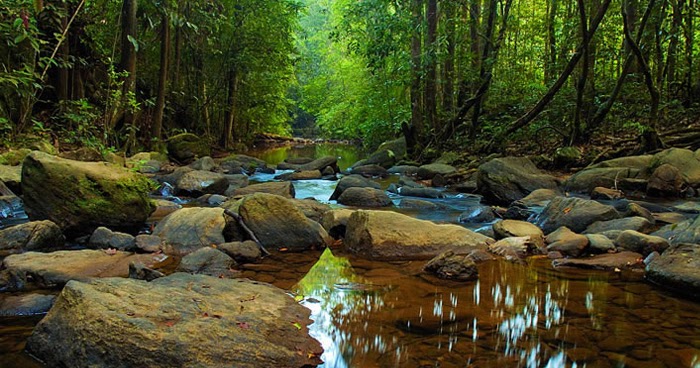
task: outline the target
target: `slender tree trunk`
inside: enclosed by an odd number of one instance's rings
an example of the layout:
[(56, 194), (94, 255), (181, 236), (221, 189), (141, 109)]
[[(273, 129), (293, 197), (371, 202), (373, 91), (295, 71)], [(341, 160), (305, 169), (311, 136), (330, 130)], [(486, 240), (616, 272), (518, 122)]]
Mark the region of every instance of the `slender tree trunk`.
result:
[(160, 67), (158, 90), (153, 121), (151, 128), (151, 139), (155, 141), (160, 141), (162, 135), (163, 119), (168, 80), (168, 74), (170, 55), (170, 20), (167, 0), (164, 0), (162, 4), (161, 34)]
[(424, 138), (423, 113), (421, 100), (422, 74), (422, 68), (421, 55), (422, 47), (421, 38), (422, 14), (423, 0), (413, 0), (412, 12), (413, 24), (413, 30), (411, 44), (412, 76), (412, 81), (410, 93), (411, 103), (411, 126), (404, 126), (404, 132), (409, 150), (414, 151), (418, 149), (418, 145), (421, 144)]
[(481, 11), (481, 0), (471, 0), (468, 7), (469, 19), (469, 54), (470, 66), (462, 77), (458, 93), (457, 106), (463, 106), (468, 98), (476, 89), (474, 81), (480, 68), (480, 61), (481, 39), (479, 34)]
[[(491, 79), (490, 72), (495, 61), (491, 59), (491, 51), (493, 47), (493, 36), (495, 24), (495, 20), (497, 9), (497, 0), (490, 0), (488, 17), (485, 34), (486, 43), (484, 45), (482, 52), (480, 72), (479, 74), (482, 85), (487, 78), (490, 84)], [(483, 100), (483, 97), (486, 91), (484, 93), (477, 96), (474, 105), (470, 131), (470, 138), (474, 139), (479, 131), (480, 127), (479, 122)]]
[[(70, 86), (69, 75), (70, 71), (67, 65), (70, 57), (70, 46), (69, 33), (66, 33), (66, 39), (64, 39), (60, 47), (61, 53), (61, 58), (63, 65), (60, 65), (59, 70), (59, 74), (57, 90), (57, 96), (60, 101), (66, 101), (70, 99), (69, 90), (70, 92), (69, 84)], [(66, 16), (61, 19), (61, 26), (63, 31), (67, 28), (69, 20), (70, 8), (68, 4), (65, 5)]]
[(569, 143), (571, 145), (578, 142), (581, 136), (581, 117), (583, 106), (583, 102), (589, 69), (589, 45), (590, 41), (588, 38), (589, 34), (588, 29), (588, 20), (584, 0), (578, 0), (579, 13), (583, 52), (583, 62), (581, 68), (581, 74), (577, 86), (576, 105), (571, 135)]
[(443, 110), (449, 114), (453, 113), (455, 105), (454, 91), (455, 69), (455, 50), (456, 28), (455, 12), (454, 5), (449, 2), (443, 4), (444, 22), (445, 26), (447, 54), (444, 63), (443, 72), (444, 70), (443, 87)]
[[(137, 32), (137, 0), (123, 0), (121, 19), (121, 59), (120, 64), (121, 70), (127, 73), (123, 85), (122, 109), (125, 111), (124, 116), (124, 124), (128, 127), (134, 125), (134, 113), (132, 109), (128, 104), (129, 95), (135, 94), (136, 66), (136, 49), (132, 41), (136, 42)], [(131, 136), (132, 144), (135, 137)]]
[(547, 53), (545, 63), (545, 83), (549, 84), (554, 80), (556, 73), (557, 56), (555, 24), (558, 7), (558, 2), (561, 0), (549, 0), (547, 10)]
[(694, 102), (693, 81), (693, 67), (694, 59), (693, 55), (694, 41), (694, 36), (695, 32), (693, 23), (694, 15), (695, 0), (688, 0), (685, 31), (686, 45), (686, 65), (685, 88), (688, 98), (688, 103), (690, 106)]
[(237, 110), (236, 106), (238, 89), (238, 73), (233, 69), (229, 74), (228, 83), (228, 94), (227, 107), (225, 119), (224, 132), (222, 139), (225, 150), (233, 147), (234, 130), (235, 126), (235, 121)]
[(679, 35), (683, 20), (683, 5), (685, 0), (671, 0), (672, 12), (672, 19), (669, 44), (667, 54), (667, 89), (669, 94), (673, 93), (674, 83), (676, 82), (677, 66), (677, 53), (679, 41)]

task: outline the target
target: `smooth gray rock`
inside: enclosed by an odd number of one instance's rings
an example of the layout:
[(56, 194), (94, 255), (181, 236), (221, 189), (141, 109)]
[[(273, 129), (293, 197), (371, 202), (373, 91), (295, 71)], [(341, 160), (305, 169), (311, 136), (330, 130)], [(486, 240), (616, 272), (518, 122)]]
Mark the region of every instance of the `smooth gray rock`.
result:
[(626, 230), (619, 235), (615, 241), (617, 247), (621, 248), (642, 254), (645, 257), (655, 251), (662, 253), (670, 246), (667, 240), (661, 237), (643, 234), (633, 230)]
[(363, 177), (359, 175), (348, 175), (350, 176), (345, 176), (339, 180), (334, 191), (329, 199), (330, 200), (337, 200), (341, 196), (343, 192), (349, 188), (356, 187), (364, 187), (368, 188), (381, 189), (381, 186), (377, 183), (369, 179)]
[(557, 229), (563, 225), (575, 232), (583, 232), (588, 226), (597, 221), (606, 221), (619, 218), (621, 216), (614, 207), (594, 201), (577, 198), (554, 197), (538, 217), (535, 223), (538, 226), (547, 234)]
[(339, 204), (356, 207), (388, 207), (393, 205), (393, 203), (386, 193), (382, 190), (371, 188), (365, 188), (354, 187), (346, 189), (338, 199)]
[(0, 256), (4, 256), (15, 253), (19, 253), (27, 251), (42, 251), (55, 250), (63, 247), (65, 242), (65, 238), (60, 228), (53, 222), (47, 220), (43, 221), (35, 221), (17, 225), (0, 230)]
[(88, 242), (88, 246), (93, 249), (106, 249), (111, 248), (124, 251), (131, 251), (136, 250), (135, 237), (129, 234), (118, 232), (114, 232), (106, 227), (99, 227), (92, 234)]
[(644, 233), (648, 233), (653, 229), (653, 225), (650, 221), (643, 217), (627, 217), (625, 218), (617, 219), (606, 221), (598, 221), (588, 226), (583, 233), (586, 234), (594, 234), (601, 233), (612, 230), (633, 230)]
[(177, 272), (184, 272), (194, 274), (202, 274), (217, 277), (230, 277), (232, 274), (231, 269), (236, 266), (235, 260), (225, 253), (211, 247), (204, 247), (183, 257), (177, 269)]
[(479, 166), (477, 177), (478, 193), (484, 196), (487, 202), (505, 206), (509, 205), (513, 201), (522, 199), (537, 189), (547, 189), (558, 191), (558, 185), (554, 177), (546, 174), (539, 170), (529, 159), (520, 157), (507, 157), (503, 158), (497, 158)]
[(660, 256), (653, 259), (647, 267), (646, 277), (659, 286), (679, 292), (696, 298), (700, 297), (700, 245), (694, 244), (675, 244), (668, 249)]

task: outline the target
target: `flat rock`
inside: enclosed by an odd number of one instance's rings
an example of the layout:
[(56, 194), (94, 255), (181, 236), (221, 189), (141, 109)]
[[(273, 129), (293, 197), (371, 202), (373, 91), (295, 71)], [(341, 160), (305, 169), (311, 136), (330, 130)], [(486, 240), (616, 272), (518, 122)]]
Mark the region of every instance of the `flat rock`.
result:
[(614, 207), (602, 204), (596, 201), (577, 198), (556, 197), (549, 203), (538, 217), (535, 223), (547, 234), (557, 229), (563, 225), (575, 232), (583, 232), (588, 226), (597, 221), (606, 221), (619, 218), (621, 216)]
[(295, 190), (293, 184), (290, 182), (268, 182), (264, 183), (250, 185), (246, 187), (241, 188), (234, 190), (232, 196), (243, 196), (256, 193), (265, 193), (277, 195), (287, 198), (295, 198)]
[(338, 199), (339, 204), (356, 207), (388, 207), (393, 205), (392, 201), (384, 191), (378, 189), (370, 188), (351, 187), (351, 188), (346, 189)]
[(282, 180), (288, 180), (292, 181), (301, 180), (310, 180), (321, 179), (322, 175), (321, 171), (317, 170), (309, 170), (305, 171), (302, 171), (287, 173), (275, 176), (275, 179)]
[(648, 266), (646, 275), (648, 279), (662, 287), (686, 294), (696, 298), (700, 297), (700, 246), (696, 244), (676, 244), (667, 249), (662, 255), (653, 259)]
[(232, 274), (231, 269), (237, 265), (234, 259), (222, 251), (209, 247), (204, 247), (183, 257), (177, 268), (176, 272), (183, 272), (195, 274), (202, 274), (217, 277), (230, 277)]
[(56, 295), (46, 294), (26, 294), (14, 295), (0, 294), (0, 317), (23, 317), (39, 315), (47, 313), (53, 304), (56, 297)]
[(610, 271), (618, 269), (640, 269), (644, 267), (642, 255), (635, 252), (623, 251), (619, 253), (595, 255), (595, 256), (577, 259), (560, 259), (552, 261), (555, 267), (571, 267), (587, 269), (608, 270)]
[(61, 230), (57, 225), (50, 221), (45, 220), (43, 221), (35, 221), (17, 225), (0, 230), (0, 256), (28, 251), (42, 251), (55, 250), (64, 246), (65, 238)]
[(456, 254), (467, 254), (476, 249), (483, 249), (494, 240), (457, 225), (439, 225), (428, 221), (415, 219), (405, 215), (388, 211), (373, 211), (361, 210), (353, 213), (348, 220), (345, 241), (345, 245), (348, 250), (363, 257), (374, 259), (394, 260), (429, 259), (447, 251), (452, 251)]
[(36, 327), (27, 344), (27, 350), (50, 366), (77, 367), (242, 367), (308, 367), (320, 364), (321, 345), (308, 334), (309, 310), (297, 303), (282, 290), (269, 285), (246, 280), (220, 279), (208, 276), (178, 273), (149, 282), (139, 280), (111, 278), (84, 282), (69, 282), (59, 296), (50, 312)]
[(45, 289), (59, 289), (70, 280), (88, 280), (92, 278), (113, 277), (128, 277), (129, 262), (136, 262), (151, 265), (158, 265), (168, 257), (161, 255), (144, 254), (140, 255), (118, 251), (110, 252), (99, 250), (79, 250), (75, 251), (60, 251), (49, 253), (30, 252), (8, 256), (3, 261), (2, 287), (11, 290), (28, 290), (36, 288)]
[(595, 222), (587, 227), (583, 234), (593, 234), (600, 233), (612, 230), (634, 230), (639, 232), (646, 233), (653, 229), (653, 225), (650, 221), (643, 217), (626, 217), (626, 218)]
[(648, 235), (632, 230), (626, 230), (619, 235), (615, 241), (616, 246), (625, 249), (642, 254), (645, 257), (655, 251), (662, 253), (669, 247), (669, 242), (665, 239), (658, 236)]

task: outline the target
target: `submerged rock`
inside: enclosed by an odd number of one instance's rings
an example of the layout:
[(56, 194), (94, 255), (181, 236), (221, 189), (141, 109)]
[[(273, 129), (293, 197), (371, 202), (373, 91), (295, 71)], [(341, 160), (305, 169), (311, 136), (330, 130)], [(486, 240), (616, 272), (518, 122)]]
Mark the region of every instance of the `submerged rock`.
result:
[(596, 256), (579, 259), (560, 259), (552, 261), (555, 267), (571, 267), (587, 269), (609, 270), (608, 271), (627, 269), (642, 269), (644, 266), (642, 255), (638, 253), (628, 251), (624, 251), (619, 253), (596, 255)]
[(666, 250), (661, 256), (653, 259), (648, 265), (646, 275), (649, 280), (663, 287), (695, 297), (700, 297), (700, 246), (696, 244), (677, 244)]
[(56, 297), (55, 295), (37, 294), (28, 294), (14, 295), (0, 294), (0, 317), (20, 317), (33, 316), (47, 313), (53, 304)]
[(269, 285), (246, 280), (229, 280), (200, 275), (176, 274), (150, 282), (114, 278), (97, 280), (87, 283), (72, 281), (64, 288), (50, 312), (36, 327), (27, 344), (27, 350), (50, 366), (81, 367), (298, 367), (308, 367), (320, 364), (321, 345), (308, 334), (309, 310), (297, 303), (282, 290)]
[(435, 275), (439, 278), (460, 281), (469, 281), (478, 279), (478, 269), (474, 261), (469, 255), (456, 255), (452, 250), (439, 255), (431, 260), (424, 266), (424, 270)]
[(483, 249), (494, 240), (457, 225), (440, 225), (424, 220), (420, 220), (398, 213), (386, 211), (371, 211), (361, 210), (353, 213), (348, 220), (346, 233), (345, 244), (348, 250), (361, 256), (372, 259), (396, 260), (419, 259), (428, 259), (447, 251), (453, 251), (457, 254), (467, 254), (476, 249)]

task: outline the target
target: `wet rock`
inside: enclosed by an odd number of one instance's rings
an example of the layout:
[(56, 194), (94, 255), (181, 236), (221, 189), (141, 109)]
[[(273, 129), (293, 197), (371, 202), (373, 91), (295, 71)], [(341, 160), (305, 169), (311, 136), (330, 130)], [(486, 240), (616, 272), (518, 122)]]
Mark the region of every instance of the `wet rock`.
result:
[(512, 202), (508, 207), (504, 213), (500, 214), (504, 219), (527, 221), (538, 213), (523, 203), (519, 200)]
[(496, 243), (489, 245), (488, 250), (490, 252), (505, 258), (507, 261), (518, 262), (525, 259), (531, 253), (530, 250), (538, 250), (538, 244), (533, 243), (530, 236), (525, 236), (523, 237), (509, 237), (498, 240)]
[(424, 266), (424, 270), (435, 275), (439, 278), (460, 281), (469, 281), (478, 279), (478, 269), (475, 263), (470, 257), (469, 255), (456, 255), (452, 250), (439, 255), (431, 260)]
[(558, 190), (558, 185), (554, 177), (543, 173), (527, 158), (513, 157), (507, 157), (503, 158), (497, 158), (479, 166), (477, 177), (478, 191), (488, 201), (495, 204), (507, 206), (512, 202), (523, 198), (538, 189), (543, 189)]
[(243, 174), (225, 174), (226, 179), (228, 180), (229, 186), (224, 194), (228, 196), (233, 193), (236, 189), (246, 187), (249, 185), (249, 179), (247, 175)]
[(268, 182), (266, 183), (255, 184), (242, 188), (236, 189), (233, 193), (234, 196), (243, 196), (256, 193), (263, 193), (272, 194), (280, 196), (287, 198), (295, 198), (295, 190), (293, 184), (290, 182)]
[(469, 180), (450, 186), (452, 187), (450, 188), (459, 193), (467, 193), (472, 194), (477, 192), (477, 184), (476, 180)]
[(353, 187), (381, 189), (381, 186), (377, 183), (369, 179), (363, 177), (359, 175), (348, 175), (350, 176), (345, 176), (339, 180), (334, 191), (329, 199), (330, 200), (337, 200), (342, 194), (346, 190)]
[(293, 204), (300, 210), (303, 212), (306, 217), (316, 222), (320, 222), (321, 219), (324, 213), (332, 209), (329, 205), (320, 202), (315, 199), (311, 198), (309, 199), (292, 199)]
[(65, 240), (60, 228), (51, 221), (46, 220), (44, 221), (36, 221), (17, 225), (0, 230), (0, 256), (28, 251), (44, 251), (57, 249), (63, 247)]
[(297, 303), (283, 291), (272, 286), (247, 280), (220, 279), (208, 276), (179, 273), (150, 282), (117, 278), (94, 280), (90, 283), (70, 282), (61, 293), (50, 312), (35, 329), (27, 344), (27, 350), (50, 366), (77, 367), (195, 367), (308, 367), (320, 364), (321, 345), (308, 335), (309, 310)]
[(345, 236), (347, 223), (350, 217), (355, 211), (347, 209), (332, 209), (331, 211), (325, 212), (320, 222), (324, 228), (330, 236), (336, 239), (344, 238)]
[(419, 169), (417, 166), (407, 165), (398, 165), (392, 167), (388, 169), (388, 173), (390, 174), (411, 175), (417, 175)]
[(692, 296), (696, 298), (700, 297), (700, 246), (696, 244), (687, 244), (683, 243), (673, 245), (660, 256), (651, 261), (647, 268), (646, 277), (653, 282), (663, 287)]
[(214, 170), (217, 166), (216, 161), (215, 163), (214, 159), (209, 156), (205, 156), (201, 158), (200, 158), (188, 165), (190, 167), (194, 170), (197, 171), (210, 171)]
[(205, 194), (223, 194), (229, 186), (229, 183), (226, 177), (222, 174), (206, 171), (200, 171), (196, 170), (185, 173), (176, 183), (176, 189), (178, 193), (194, 197), (198, 197)]
[(397, 189), (397, 193), (403, 196), (415, 197), (424, 198), (431, 198), (435, 199), (440, 198), (444, 198), (445, 196), (443, 192), (439, 190), (431, 188), (417, 188), (406, 186), (404, 186)]
[(657, 236), (648, 235), (632, 230), (626, 230), (619, 235), (615, 241), (617, 247), (625, 249), (642, 254), (645, 257), (655, 251), (662, 253), (669, 247), (669, 242), (664, 238)]
[(587, 269), (608, 270), (608, 271), (628, 269), (639, 269), (643, 268), (642, 255), (638, 253), (627, 251), (622, 251), (624, 252), (609, 254), (603, 254), (580, 259), (559, 259), (552, 262), (555, 267), (571, 267)]
[(349, 206), (360, 207), (385, 207), (392, 206), (393, 203), (386, 193), (382, 190), (371, 188), (365, 188), (353, 187), (345, 190), (342, 195), (338, 199), (338, 203)]
[(621, 199), (625, 197), (623, 192), (619, 190), (601, 187), (595, 187), (591, 193), (591, 199), (596, 200), (617, 200)]
[(211, 152), (210, 147), (212, 146), (199, 136), (189, 133), (184, 133), (171, 137), (167, 142), (168, 156), (176, 162), (183, 164), (189, 163), (200, 157), (210, 156)]
[(28, 294), (14, 295), (0, 294), (0, 317), (22, 317), (39, 315), (47, 313), (53, 304), (56, 297), (55, 295), (37, 294)]
[(493, 230), (497, 240), (510, 237), (530, 237), (532, 241), (536, 244), (538, 248), (544, 246), (544, 232), (538, 227), (528, 222), (515, 220), (505, 220), (496, 222), (493, 226)]
[(530, 207), (535, 206), (542, 207), (546, 206), (551, 200), (559, 195), (556, 190), (548, 189), (538, 189), (533, 191), (518, 201)]
[(494, 240), (456, 225), (440, 225), (427, 221), (415, 219), (398, 213), (386, 211), (369, 211), (361, 210), (352, 214), (348, 220), (345, 243), (348, 250), (363, 257), (374, 259), (396, 260), (419, 259), (428, 259), (447, 251), (453, 251), (457, 254), (467, 254), (476, 249), (483, 249)]
[(665, 164), (671, 165), (680, 170), (680, 172), (684, 180), (690, 185), (694, 187), (700, 185), (700, 160), (693, 151), (687, 149), (675, 148), (669, 148), (654, 155), (649, 165), (650, 172), (654, 171), (658, 168)]
[(98, 227), (103, 226), (118, 230), (135, 230), (141, 227), (155, 208), (148, 195), (154, 187), (153, 182), (143, 176), (106, 163), (91, 163), (62, 159), (39, 152), (33, 152), (24, 161), (22, 176), (22, 189), (26, 212), (31, 220), (50, 220), (57, 224), (69, 236), (77, 236), (90, 234)]
[(551, 232), (562, 226), (566, 226), (575, 232), (582, 232), (591, 224), (597, 221), (607, 221), (621, 217), (614, 207), (591, 200), (576, 198), (554, 197), (538, 217), (536, 223), (546, 234)]
[(350, 171), (351, 174), (361, 175), (365, 177), (377, 177), (384, 178), (388, 176), (387, 170), (381, 166), (371, 164), (373, 165), (364, 165), (356, 167), (353, 167)]
[(684, 190), (687, 184), (686, 184), (682, 174), (678, 168), (669, 164), (663, 164), (655, 169), (648, 181), (646, 193), (650, 196), (655, 197), (679, 197)]
[(440, 204), (432, 202), (426, 200), (422, 200), (410, 198), (401, 198), (398, 203), (397, 207), (406, 209), (431, 210), (443, 210), (446, 208)]
[(298, 170), (301, 171), (317, 170), (322, 172), (327, 166), (333, 168), (334, 172), (339, 173), (340, 171), (337, 164), (337, 158), (332, 156), (327, 156), (315, 160), (309, 163), (305, 164), (299, 166)]
[(18, 291), (36, 289), (60, 289), (70, 280), (88, 280), (92, 278), (109, 277), (126, 277), (128, 273), (128, 266), (130, 262), (138, 262), (149, 265), (159, 264), (163, 259), (163, 255), (135, 255), (124, 252), (111, 252), (100, 250), (80, 250), (76, 251), (60, 251), (49, 253), (30, 252), (8, 256), (3, 261), (3, 272), (1, 289)]
[(88, 246), (93, 249), (108, 249), (110, 248), (125, 251), (131, 251), (136, 250), (135, 237), (129, 234), (118, 232), (114, 232), (106, 227), (98, 227), (92, 234), (89, 239)]
[(587, 227), (583, 234), (592, 234), (601, 233), (612, 230), (633, 230), (644, 233), (647, 233), (653, 229), (653, 224), (643, 217), (626, 217), (626, 218), (595, 222)]
[(626, 187), (628, 180), (641, 180), (641, 184), (640, 188), (644, 190), (646, 186), (646, 180), (649, 174), (648, 169), (653, 156), (648, 155), (644, 156), (632, 156), (605, 161), (578, 172), (566, 180), (563, 187), (567, 191), (581, 193), (590, 193), (595, 187), (616, 188), (624, 190), (631, 189), (640, 189), (634, 188)]
[(224, 214), (224, 208), (184, 208), (165, 217), (154, 229), (153, 235), (160, 237), (164, 241), (165, 254), (186, 255), (200, 248), (214, 244), (220, 244), (229, 241), (242, 239), (243, 235), (237, 232), (236, 224)]
[(216, 249), (209, 247), (203, 247), (183, 257), (176, 271), (194, 274), (202, 274), (217, 277), (230, 277), (232, 274), (231, 269), (237, 265), (234, 259), (225, 253)]
[[(700, 243), (700, 216), (696, 216), (695, 218), (689, 219), (676, 223), (665, 226), (651, 234), (667, 239), (672, 244), (676, 244), (687, 243), (696, 244)], [(673, 221), (681, 218), (670, 220), (668, 221)]]
[(256, 263), (261, 259), (262, 255), (261, 248), (253, 241), (246, 241), (242, 242), (231, 242), (218, 245), (218, 249), (226, 254), (237, 262), (240, 263)]
[[(655, 221), (660, 224), (665, 225), (671, 225), (680, 223), (689, 220), (686, 216), (682, 214), (674, 212), (666, 212), (662, 213), (654, 213), (653, 216)], [(667, 230), (663, 230), (668, 233), (663, 235), (655, 234), (664, 237), (672, 241), (673, 231), (668, 232)], [(660, 232), (663, 228), (659, 230)], [(674, 228), (670, 230), (675, 230)]]
[(282, 180), (289, 180), (293, 181), (298, 180), (310, 180), (321, 179), (322, 175), (321, 171), (317, 170), (306, 170), (308, 171), (303, 171), (287, 173), (276, 176), (275, 175), (275, 179)]
[(584, 235), (577, 234), (568, 228), (563, 226), (546, 236), (546, 242), (548, 243), (547, 250), (550, 251), (555, 251), (560, 253), (566, 257), (578, 257), (582, 255), (589, 244), (588, 238)]
[(420, 166), (418, 171), (417, 176), (420, 180), (433, 179), (437, 175), (441, 175), (443, 176), (454, 173), (457, 171), (455, 167), (445, 164), (434, 163), (432, 164), (424, 165)]
[(291, 251), (301, 251), (315, 248), (319, 249), (325, 247), (329, 236), (320, 224), (309, 219), (295, 206), (293, 202), (283, 197), (264, 193), (259, 193), (244, 197), (239, 207), (238, 211), (244, 222), (268, 250), (285, 248)]
[(196, 203), (205, 206), (219, 206), (228, 200), (226, 196), (218, 194), (205, 194), (195, 200)]
[(604, 235), (598, 234), (587, 234), (586, 236), (589, 242), (589, 251), (592, 253), (605, 253), (614, 252), (616, 249), (613, 240)]
[(493, 221), (497, 218), (496, 217), (491, 207), (487, 206), (479, 205), (473, 205), (459, 215), (458, 221), (462, 223), (485, 223)]
[(131, 262), (129, 265), (129, 278), (139, 280), (152, 281), (158, 278), (165, 277), (165, 274), (157, 270), (152, 269), (145, 266), (144, 264), (135, 262)]
[(653, 214), (647, 209), (636, 203), (629, 203), (625, 211), (625, 217), (641, 217), (647, 219), (650, 223), (655, 224), (656, 220)]

